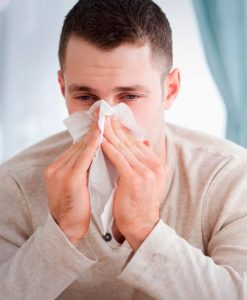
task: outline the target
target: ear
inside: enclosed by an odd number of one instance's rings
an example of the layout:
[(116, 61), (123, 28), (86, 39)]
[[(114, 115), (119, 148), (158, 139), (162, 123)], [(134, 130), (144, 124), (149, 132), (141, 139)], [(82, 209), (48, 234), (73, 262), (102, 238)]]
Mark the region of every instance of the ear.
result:
[(176, 98), (179, 92), (180, 88), (180, 70), (178, 69), (173, 69), (167, 76), (164, 83), (165, 87), (164, 98), (165, 109), (169, 109), (172, 105)]
[(61, 94), (62, 92), (63, 97), (65, 97), (65, 86), (63, 73), (60, 69), (57, 73), (58, 77), (58, 81), (60, 86)]

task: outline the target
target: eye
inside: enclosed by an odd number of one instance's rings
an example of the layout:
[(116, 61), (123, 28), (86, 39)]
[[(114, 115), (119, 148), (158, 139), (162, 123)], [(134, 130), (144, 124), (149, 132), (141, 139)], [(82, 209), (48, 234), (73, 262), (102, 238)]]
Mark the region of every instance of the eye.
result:
[(121, 98), (124, 98), (128, 101), (132, 101), (137, 100), (141, 97), (139, 95), (131, 94), (127, 94), (129, 95), (125, 95)]
[(87, 102), (85, 101), (89, 102), (87, 101), (92, 101), (96, 100), (96, 97), (92, 95), (82, 95), (74, 98), (76, 99), (83, 102), (83, 101)]

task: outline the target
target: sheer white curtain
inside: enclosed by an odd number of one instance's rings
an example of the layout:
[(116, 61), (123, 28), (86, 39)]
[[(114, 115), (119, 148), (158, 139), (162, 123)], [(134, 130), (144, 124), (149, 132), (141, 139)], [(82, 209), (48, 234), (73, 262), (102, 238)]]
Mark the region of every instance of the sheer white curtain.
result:
[(58, 86), (56, 74), (59, 67), (58, 64), (57, 53), (59, 37), (63, 20), (66, 14), (76, 1), (74, 0), (10, 0), (8, 4), (0, 1), (1, 5), (0, 18), (0, 61), (1, 65), (0, 72), (0, 124), (1, 132), (0, 137), (1, 141), (0, 160), (4, 160), (12, 156), (24, 148), (51, 134), (64, 129), (61, 121), (66, 115), (66, 111), (63, 98), (60, 93)]

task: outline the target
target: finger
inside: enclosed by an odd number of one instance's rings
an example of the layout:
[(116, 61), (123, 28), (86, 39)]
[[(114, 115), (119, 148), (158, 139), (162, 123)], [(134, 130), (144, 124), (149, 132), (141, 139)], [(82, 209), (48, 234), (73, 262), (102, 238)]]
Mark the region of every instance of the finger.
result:
[[(144, 143), (133, 136), (127, 131), (125, 129), (118, 120), (112, 120), (112, 125), (114, 132), (120, 140), (122, 140), (128, 149), (136, 158), (142, 164), (140, 165), (135, 165), (135, 169), (139, 172), (143, 172), (144, 170), (143, 166), (144, 166), (150, 170), (154, 170), (159, 164), (159, 162), (158, 158)], [(149, 145), (149, 143), (146, 144)]]
[(111, 122), (110, 123), (114, 129), (122, 129), (126, 134), (128, 136), (133, 139), (137, 139), (136, 138), (133, 131), (128, 128), (125, 126), (124, 125), (124, 124), (120, 122), (121, 121), (114, 116), (111, 116), (110, 118)]
[[(134, 147), (135, 140), (133, 138), (129, 138), (119, 127), (118, 129), (114, 128), (110, 125), (111, 121), (108, 119), (106, 123), (105, 132), (106, 130), (106, 136), (115, 148), (117, 150), (123, 155), (130, 165), (133, 168), (138, 172), (142, 172), (144, 171), (143, 166), (139, 159), (131, 149)], [(119, 133), (119, 135), (116, 134), (117, 130)]]
[(98, 122), (99, 116), (99, 114), (100, 108), (97, 108), (93, 114), (93, 118), (94, 122)]
[[(88, 140), (93, 133), (96, 127), (98, 126), (92, 125), (90, 129), (82, 140), (79, 141), (72, 145), (66, 152), (59, 160), (55, 162), (55, 168), (56, 168), (55, 172), (61, 172), (59, 173), (69, 172), (69, 169), (72, 169), (74, 166), (79, 156), (84, 150), (86, 146), (86, 144)], [(68, 171), (63, 171), (66, 170)]]
[(97, 150), (99, 146), (100, 138), (100, 131), (97, 127), (92, 134), (90, 139), (89, 139), (87, 144), (86, 144), (84, 149), (82, 153), (81, 152), (78, 158), (75, 162), (73, 168), (75, 172), (75, 173), (80, 172), (86, 172), (89, 168), (91, 164)]
[(73, 144), (61, 155), (60, 155), (54, 163), (55, 163), (57, 167), (60, 167), (67, 163), (77, 150), (78, 149), (83, 150), (87, 142), (90, 135), (95, 129), (98, 126), (93, 122), (89, 130), (84, 136), (82, 139), (77, 142)]
[[(158, 159), (156, 155), (152, 153), (150, 149), (140, 141), (138, 140), (121, 127), (120, 123), (117, 121), (107, 119), (105, 128), (106, 138), (115, 148), (117, 150), (123, 155), (128, 162), (131, 167), (138, 173), (142, 175), (146, 172), (151, 170), (156, 171), (154, 170), (160, 169), (160, 164)], [(142, 149), (146, 147), (148, 150), (142, 152)], [(111, 160), (115, 160), (113, 156), (108, 158)], [(113, 155), (110, 151), (107, 155)]]
[(122, 124), (121, 124), (119, 120), (115, 119), (113, 119), (111, 123), (112, 123), (112, 126), (114, 130), (115, 128), (115, 132), (118, 136), (120, 138), (124, 140), (127, 138), (133, 141), (133, 146), (138, 146), (138, 149), (148, 156), (151, 156), (151, 158), (155, 159), (155, 155), (151, 149), (152, 149), (150, 141), (147, 140), (143, 141), (143, 142), (138, 139), (132, 134), (131, 135), (131, 131)]
[(126, 139), (126, 136), (127, 137), (134, 142), (133, 143), (131, 149), (137, 156), (141, 161), (145, 163), (149, 166), (152, 167), (156, 165), (158, 163), (162, 165), (164, 167), (166, 167), (166, 147), (165, 136), (162, 140), (162, 149), (160, 153), (158, 154), (154, 153), (152, 146), (150, 141), (147, 140), (143, 141), (138, 140), (135, 136), (132, 135), (130, 130), (124, 126), (123, 126), (119, 120), (115, 119), (113, 120), (112, 121), (112, 127), (116, 129), (115, 132), (117, 136), (121, 139), (121, 138)]
[(106, 117), (105, 122), (104, 132), (104, 136), (114, 147), (118, 149), (121, 148), (122, 141), (120, 140), (114, 132), (113, 128), (111, 124), (112, 121), (111, 121), (110, 117)]
[(88, 132), (86, 132), (80, 140), (79, 143), (82, 142), (83, 144), (87, 144), (87, 143), (91, 137), (94, 133), (95, 130), (98, 129), (98, 124), (93, 121)]
[[(76, 149), (71, 156), (64, 165), (63, 167), (65, 167), (69, 169), (73, 169), (75, 166), (79, 158), (84, 155), (84, 151), (91, 142), (90, 141), (95, 139), (95, 137), (97, 138), (99, 134), (99, 130), (98, 130), (97, 126), (93, 126), (94, 130), (89, 132), (87, 138), (84, 138), (81, 142), (81, 143)], [(98, 140), (98, 144), (99, 146), (99, 142)]]
[(75, 163), (79, 156), (83, 151), (86, 146), (84, 143), (79, 144), (81, 145), (77, 144), (75, 147), (60, 163), (57, 167), (57, 171), (59, 172), (61, 170), (68, 169), (72, 169)]
[(65, 165), (76, 152), (78, 147), (78, 144), (73, 144), (56, 160), (52, 163), (54, 168), (57, 169), (59, 169)]
[(150, 151), (148, 151), (147, 146), (140, 140), (135, 137), (131, 134), (130, 135), (129, 130), (125, 130), (128, 129), (122, 125), (118, 120), (112, 120), (112, 127), (114, 131), (114, 132), (119, 139), (123, 141), (130, 150), (140, 161), (146, 163), (148, 166), (154, 157), (150, 157), (153, 155), (150, 156)]
[(102, 149), (105, 153), (109, 159), (116, 168), (117, 171), (120, 176), (126, 176), (126, 174), (130, 174), (129, 175), (133, 173), (133, 169), (132, 167), (124, 155), (115, 148), (109, 141), (105, 139), (102, 143), (101, 145)]
[(142, 153), (145, 153), (147, 158), (146, 161), (147, 164), (151, 170), (155, 171), (160, 169), (160, 167), (161, 167), (166, 170), (167, 170), (166, 159), (166, 150), (165, 141), (162, 147), (161, 145), (161, 151), (160, 149), (159, 153), (155, 153), (151, 147), (150, 148), (150, 143), (149, 141), (145, 141), (143, 142), (138, 142), (138, 147), (141, 151), (142, 149)]

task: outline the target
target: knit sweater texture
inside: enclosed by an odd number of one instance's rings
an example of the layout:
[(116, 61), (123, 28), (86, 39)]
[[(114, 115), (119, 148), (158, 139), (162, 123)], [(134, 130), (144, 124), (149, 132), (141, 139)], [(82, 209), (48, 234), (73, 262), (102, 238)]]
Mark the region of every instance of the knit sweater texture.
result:
[(44, 168), (66, 150), (73, 142), (67, 131), (52, 136), (29, 148), (0, 166), (0, 300), (50, 300), (54, 299), (65, 300), (149, 300), (153, 299), (166, 300), (193, 299), (218, 300), (247, 300), (247, 151), (241, 147), (226, 140), (217, 138), (192, 130), (166, 123), (165, 128), (168, 174), (165, 184), (166, 191), (160, 212), (160, 220), (135, 253), (126, 240), (121, 245), (114, 238), (110, 241), (104, 241), (92, 214), (88, 231), (77, 247), (71, 244), (50, 214), (43, 175)]

